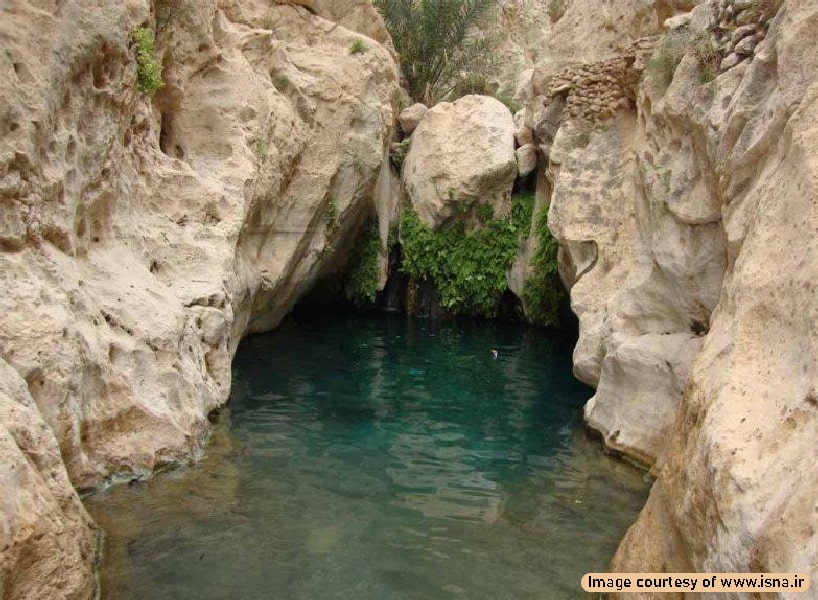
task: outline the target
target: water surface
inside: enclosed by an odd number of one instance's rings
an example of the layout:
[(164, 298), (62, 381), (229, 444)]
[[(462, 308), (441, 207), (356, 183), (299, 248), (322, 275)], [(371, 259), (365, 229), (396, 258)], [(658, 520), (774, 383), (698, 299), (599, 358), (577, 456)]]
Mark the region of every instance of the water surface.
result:
[(570, 345), (539, 330), (492, 323), (436, 324), (388, 316), (328, 318), (245, 339), (234, 363), (233, 389), (229, 407), (220, 413), (205, 458), (195, 466), (160, 475), (148, 482), (117, 487), (86, 500), (89, 510), (107, 532), (102, 577), (104, 599), (299, 600), (571, 599), (584, 597), (577, 584), (583, 572), (605, 570), (622, 536), (643, 503), (647, 489), (641, 472), (606, 455), (582, 430), (580, 408), (592, 392), (571, 377)]

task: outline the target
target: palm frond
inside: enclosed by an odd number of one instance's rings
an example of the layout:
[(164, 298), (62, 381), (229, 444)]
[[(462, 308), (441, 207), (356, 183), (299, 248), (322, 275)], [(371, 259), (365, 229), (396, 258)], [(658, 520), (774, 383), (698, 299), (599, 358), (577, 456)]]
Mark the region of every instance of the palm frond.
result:
[(414, 99), (430, 105), (445, 97), (452, 89), (455, 81), (466, 75), (476, 75), (478, 71), (485, 73), (494, 64), (491, 50), (492, 40), (484, 35), (475, 34), (476, 27), (488, 18), (495, 7), (495, 0), (374, 0), (374, 4), (383, 17), (392, 37), (395, 49), (399, 56), (409, 92)]

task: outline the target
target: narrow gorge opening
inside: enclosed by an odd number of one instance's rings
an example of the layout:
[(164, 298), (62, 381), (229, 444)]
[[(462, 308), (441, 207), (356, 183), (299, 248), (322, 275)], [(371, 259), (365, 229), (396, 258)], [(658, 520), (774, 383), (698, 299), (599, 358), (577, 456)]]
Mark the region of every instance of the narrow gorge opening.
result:
[(576, 582), (585, 571), (605, 570), (624, 532), (644, 503), (648, 487), (642, 472), (605, 453), (583, 428), (580, 408), (592, 391), (574, 379), (571, 372), (572, 337), (501, 321), (421, 319), (382, 313), (324, 315), (300, 310), (277, 331), (244, 339), (233, 365), (233, 389), (229, 405), (218, 414), (204, 458), (195, 466), (159, 475), (150, 481), (114, 488), (85, 500), (90, 513), (107, 532), (102, 573), (103, 595), (118, 598), (411, 598), (575, 598)]

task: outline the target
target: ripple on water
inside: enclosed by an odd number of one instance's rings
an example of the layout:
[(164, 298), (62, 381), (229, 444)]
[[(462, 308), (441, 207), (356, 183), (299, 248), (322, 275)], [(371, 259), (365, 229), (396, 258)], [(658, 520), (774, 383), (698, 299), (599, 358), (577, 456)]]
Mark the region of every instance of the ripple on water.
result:
[[(436, 325), (393, 317), (353, 318), (308, 323), (244, 340), (234, 365), (234, 384), (230, 405), (219, 417), (205, 458), (196, 466), (165, 474), (145, 483), (117, 487), (86, 500), (90, 511), (107, 532), (102, 578), (106, 599), (378, 599), (561, 599), (583, 597), (577, 585), (582, 572), (605, 569), (618, 542), (645, 499), (646, 487), (640, 472), (605, 455), (582, 431), (579, 408), (591, 392), (571, 377), (570, 346), (538, 330), (483, 323)], [(500, 350), (497, 361), (489, 355), (492, 348)]]

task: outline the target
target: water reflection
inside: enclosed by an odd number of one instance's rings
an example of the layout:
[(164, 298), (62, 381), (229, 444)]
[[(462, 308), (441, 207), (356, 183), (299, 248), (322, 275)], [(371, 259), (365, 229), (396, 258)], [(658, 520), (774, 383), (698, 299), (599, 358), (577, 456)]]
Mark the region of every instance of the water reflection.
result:
[(327, 320), (245, 340), (236, 361), (231, 406), (221, 414), (205, 459), (198, 465), (134, 486), (122, 486), (88, 500), (89, 509), (108, 532), (103, 577), (106, 598), (427, 599), (462, 597), (474, 599), (582, 598), (577, 583), (583, 571), (604, 569), (622, 535), (643, 502), (646, 489), (641, 473), (605, 455), (587, 439), (579, 423), (579, 407), (590, 392), (571, 378), (570, 348), (540, 331), (473, 323), (441, 327), (394, 318)]

